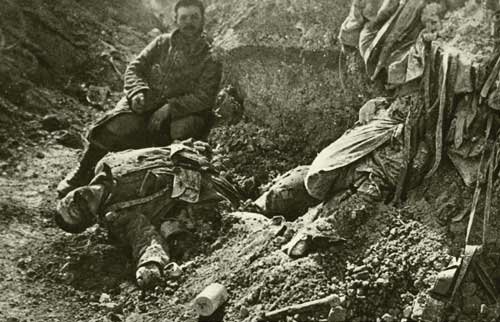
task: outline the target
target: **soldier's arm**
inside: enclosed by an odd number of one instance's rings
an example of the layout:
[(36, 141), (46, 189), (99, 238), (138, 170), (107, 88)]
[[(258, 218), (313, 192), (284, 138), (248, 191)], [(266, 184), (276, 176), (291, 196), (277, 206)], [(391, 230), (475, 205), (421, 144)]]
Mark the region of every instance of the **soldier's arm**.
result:
[(173, 119), (181, 118), (186, 116), (204, 111), (211, 110), (214, 106), (221, 78), (222, 70), (221, 63), (209, 58), (199, 79), (192, 93), (189, 93), (182, 96), (172, 98), (168, 100), (171, 110), (171, 115)]
[(163, 50), (167, 50), (169, 49), (164, 47), (169, 45), (169, 35), (160, 35), (145, 47), (141, 52), (127, 67), (124, 77), (124, 90), (128, 100), (132, 100), (133, 96), (140, 92), (146, 93), (149, 89), (149, 85), (147, 81), (147, 76), (150, 72), (153, 64), (159, 57)]

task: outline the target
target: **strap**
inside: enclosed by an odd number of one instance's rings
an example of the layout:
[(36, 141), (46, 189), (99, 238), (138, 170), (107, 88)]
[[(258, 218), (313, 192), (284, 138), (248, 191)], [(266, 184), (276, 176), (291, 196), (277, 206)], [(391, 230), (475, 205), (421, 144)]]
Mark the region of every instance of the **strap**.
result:
[(464, 278), (469, 270), (470, 267), (473, 259), (477, 251), (481, 249), (481, 247), (479, 246), (467, 245), (465, 247), (465, 252), (464, 257), (461, 263), (456, 281), (451, 295), (449, 299), (449, 304), (451, 304), (454, 299), (457, 292), (461, 285)]
[(431, 169), (424, 178), (429, 179), (437, 170), (442, 158), (443, 130), (444, 114), (446, 105), (447, 97), (447, 80), (450, 57), (448, 52), (443, 54), (442, 71), (442, 80), (440, 92), (439, 97), (439, 111), (438, 118), (436, 126), (435, 143), (435, 158), (434, 163)]
[[(108, 207), (106, 207), (106, 213), (112, 211), (114, 211), (146, 203), (163, 196), (165, 196), (170, 193), (171, 189), (171, 187), (169, 186), (155, 193), (145, 197), (116, 203)], [(170, 199), (170, 196), (166, 197)]]
[[(471, 245), (471, 235), (472, 229), (474, 225), (477, 206), (479, 202), (480, 197), (482, 188), (485, 182), (485, 177), (490, 167), (489, 163), (492, 159), (490, 155), (487, 162), (487, 156), (486, 156), (489, 151), (488, 145), (487, 143), (482, 153), (476, 181), (476, 186), (472, 203), (466, 235), (465, 242), (466, 245)], [(491, 113), (488, 117), (487, 124), (486, 133), (485, 131), (486, 142), (488, 142), (488, 138), (491, 132), (492, 124), (493, 119)], [(490, 195), (492, 190), (490, 186)], [(491, 195), (490, 197), (490, 206), (491, 204)], [(485, 207), (485, 213), (487, 210)], [(489, 212), (488, 214), (488, 220), (489, 218)]]
[(488, 163), (489, 164), (488, 171), (487, 185), (486, 194), (485, 206), (483, 222), (483, 228), (482, 245), (485, 246), (488, 242), (489, 222), (491, 211), (492, 198), (493, 184), (493, 174), (495, 170), (496, 148), (496, 144), (493, 144), (492, 148), (490, 152), (490, 157)]

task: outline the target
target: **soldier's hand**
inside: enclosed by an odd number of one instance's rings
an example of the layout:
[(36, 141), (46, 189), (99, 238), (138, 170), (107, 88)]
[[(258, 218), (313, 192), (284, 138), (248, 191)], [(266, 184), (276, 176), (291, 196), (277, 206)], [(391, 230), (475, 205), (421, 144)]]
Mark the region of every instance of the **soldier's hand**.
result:
[(152, 289), (159, 284), (161, 280), (162, 274), (160, 269), (156, 263), (148, 263), (143, 266), (139, 267), (136, 271), (136, 279), (138, 286), (142, 289)]
[(150, 120), (149, 128), (152, 133), (156, 133), (160, 131), (161, 129), (162, 124), (168, 120), (171, 116), (171, 110), (170, 105), (166, 104), (154, 112), (151, 117)]
[(143, 92), (140, 92), (133, 96), (131, 100), (131, 109), (136, 112), (141, 112), (144, 110), (145, 100), (145, 96)]

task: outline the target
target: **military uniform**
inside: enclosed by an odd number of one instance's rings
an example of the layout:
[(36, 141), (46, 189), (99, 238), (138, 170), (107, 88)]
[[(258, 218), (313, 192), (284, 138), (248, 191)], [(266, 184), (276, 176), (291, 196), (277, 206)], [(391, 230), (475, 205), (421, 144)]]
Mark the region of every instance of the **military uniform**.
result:
[(234, 203), (238, 203), (238, 195), (234, 187), (223, 178), (219, 177), (206, 158), (194, 149), (183, 144), (175, 144), (168, 147), (149, 148), (111, 153), (104, 157), (96, 167), (96, 174), (90, 184), (105, 186), (106, 194), (101, 201), (97, 217), (87, 212), (82, 212), (81, 216), (92, 217), (81, 220), (85, 227), (79, 227), (78, 232), (97, 222), (108, 228), (111, 235), (132, 248), (132, 255), (138, 267), (155, 262), (159, 267), (163, 267), (170, 261), (166, 240), (160, 236), (159, 227), (166, 222), (181, 224), (177, 231), (188, 232), (196, 227), (196, 223), (203, 219), (196, 216), (196, 207), (203, 205), (213, 208), (216, 203), (225, 199)]
[[(117, 151), (129, 148), (140, 148), (150, 146), (154, 144), (165, 145), (176, 139), (182, 140), (191, 137), (197, 139), (205, 138), (208, 134), (212, 109), (214, 105), (221, 77), (222, 65), (212, 58), (210, 40), (203, 34), (193, 43), (183, 38), (178, 30), (172, 33), (159, 36), (144, 49), (129, 65), (124, 76), (125, 80), (124, 85), (125, 96), (120, 100), (116, 107), (95, 124), (89, 132), (89, 143), (108, 151)], [(151, 113), (166, 104), (170, 104), (171, 118), (170, 124), (166, 124), (162, 133), (148, 133), (148, 125)], [(132, 110), (130, 103), (131, 99), (138, 93), (144, 93), (146, 99), (143, 110)]]
[[(107, 152), (167, 145), (176, 140), (183, 140), (188, 138), (203, 139), (207, 137), (212, 125), (213, 110), (221, 77), (221, 65), (213, 58), (209, 39), (203, 33), (196, 41), (187, 41), (177, 29), (172, 33), (159, 36), (153, 41), (131, 62), (126, 70), (124, 88), (125, 96), (118, 102), (117, 106), (91, 127), (88, 137), (89, 145), (84, 152), (78, 168), (68, 175), (58, 186), (58, 192), (61, 198), (74, 188), (88, 183), (96, 164)], [(170, 117), (162, 123), (162, 127), (156, 134), (149, 131), (152, 113), (167, 104), (169, 105)], [(135, 95), (141, 93), (146, 97), (142, 107), (132, 106), (131, 101)]]

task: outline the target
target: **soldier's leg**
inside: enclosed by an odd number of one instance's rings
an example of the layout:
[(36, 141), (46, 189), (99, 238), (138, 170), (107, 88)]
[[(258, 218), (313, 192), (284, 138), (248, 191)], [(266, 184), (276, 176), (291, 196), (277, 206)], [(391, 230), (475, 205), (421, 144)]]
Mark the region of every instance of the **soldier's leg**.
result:
[(120, 100), (115, 109), (111, 111), (94, 125), (90, 130), (88, 138), (90, 145), (94, 146), (107, 151), (120, 151), (128, 149), (132, 149), (143, 148), (151, 145), (151, 141), (146, 127), (149, 114), (137, 114), (130, 109), (126, 99)]
[(131, 246), (133, 259), (136, 263), (136, 277), (138, 285), (143, 288), (147, 288), (154, 287), (160, 281), (162, 274), (163, 267), (170, 261), (169, 255), (163, 245), (161, 237), (159, 233), (146, 216), (142, 214), (129, 214), (124, 222), (119, 227), (112, 225), (123, 232), (120, 234), (127, 244)]
[(145, 116), (134, 113), (129, 109), (126, 99), (121, 99), (116, 107), (94, 125), (91, 129), (88, 137), (89, 144), (84, 151), (78, 166), (63, 179), (58, 185), (57, 190), (60, 198), (64, 197), (68, 192), (78, 187), (89, 183), (94, 173), (95, 166), (102, 157), (109, 151), (118, 151), (133, 148), (138, 148), (146, 146), (148, 136), (145, 129)]
[(68, 194), (71, 191), (78, 187), (83, 186), (89, 183), (92, 178), (94, 174), (94, 168), (97, 163), (107, 152), (107, 151), (93, 145), (89, 144), (84, 150), (80, 161), (76, 168), (71, 171), (57, 186), (58, 197), (62, 198)]

